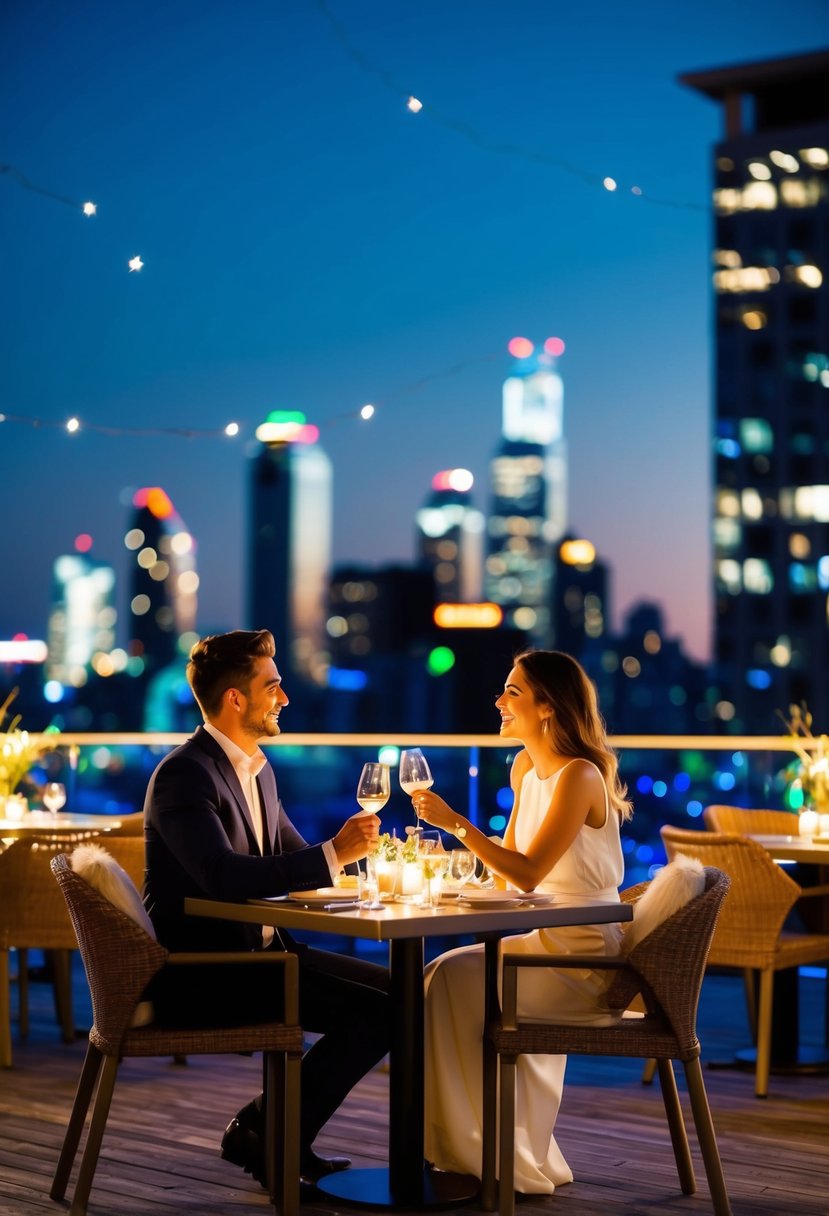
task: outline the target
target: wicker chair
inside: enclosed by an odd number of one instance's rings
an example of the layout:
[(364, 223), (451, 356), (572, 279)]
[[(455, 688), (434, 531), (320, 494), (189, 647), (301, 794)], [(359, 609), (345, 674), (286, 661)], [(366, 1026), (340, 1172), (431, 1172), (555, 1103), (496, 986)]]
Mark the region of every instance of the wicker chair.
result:
[(50, 950), (56, 1009), (65, 1042), (74, 1042), (74, 1022), (71, 997), (70, 968), (70, 951), (76, 949), (75, 935), (65, 904), (54, 882), (50, 869), (51, 858), (72, 846), (73, 839), (65, 834), (57, 835), (33, 833), (13, 841), (0, 855), (0, 1067), (12, 1067), (10, 949), (16, 949), (19, 1002), (19, 1025), (21, 1040), (28, 1034), (28, 949)]
[(722, 805), (710, 805), (703, 810), (703, 817), (706, 829), (713, 832), (752, 835), (797, 835), (798, 819), (796, 814), (784, 811), (763, 809), (752, 809)]
[[(74, 924), (92, 997), (94, 1024), (50, 1195), (57, 1201), (64, 1197), (93, 1093), (97, 1089), (91, 1121), (71, 1207), (71, 1216), (85, 1215), (121, 1058), (264, 1051), (265, 1063), (267, 1175), (277, 1211), (284, 1216), (297, 1216), (299, 1205), (299, 1071), (303, 1040), (298, 1018), (298, 964), (295, 955), (274, 953), (171, 954), (71, 869), (67, 856), (57, 856), (51, 864)], [(228, 1028), (166, 1029), (150, 1024), (131, 1029), (130, 1023), (148, 983), (165, 967), (209, 963), (278, 966), (282, 983), (274, 987), (283, 997), (283, 1020)]]
[[(771, 1054), (774, 972), (829, 960), (829, 935), (783, 932), (783, 924), (794, 903), (813, 892), (820, 895), (820, 888), (803, 889), (777, 865), (763, 847), (745, 836), (680, 829), (666, 826), (660, 830), (669, 861), (678, 853), (697, 858), (705, 865), (716, 866), (730, 876), (732, 885), (715, 933), (709, 958), (709, 964), (738, 968), (743, 971), (756, 1045), (755, 1093), (757, 1097), (767, 1097)], [(754, 999), (754, 971), (760, 972), (759, 997)]]
[[(693, 1194), (696, 1185), (684, 1121), (671, 1060), (683, 1062), (694, 1121), (716, 1216), (729, 1216), (731, 1211), (701, 1069), (695, 1020), (703, 973), (719, 910), (729, 886), (729, 879), (717, 869), (708, 868), (704, 892), (667, 919), (626, 954), (619, 957), (503, 955), (503, 1011), (488, 1018), (486, 1032), (487, 1049), (497, 1054), (499, 1069), (484, 1069), (483, 1205), (488, 1210), (494, 1210), (496, 1154), (499, 1164), (499, 1216), (514, 1216), (515, 1070), (518, 1056), (525, 1054), (589, 1054), (656, 1059), (682, 1193)], [(634, 998), (641, 995), (648, 1011), (641, 1017), (625, 1016), (614, 1026), (560, 1025), (526, 1020), (516, 1015), (516, 998), (519, 969), (529, 966), (602, 968), (615, 971), (607, 995), (612, 1008), (629, 1009)], [(497, 1072), (500, 1076), (500, 1143), (496, 1152)]]

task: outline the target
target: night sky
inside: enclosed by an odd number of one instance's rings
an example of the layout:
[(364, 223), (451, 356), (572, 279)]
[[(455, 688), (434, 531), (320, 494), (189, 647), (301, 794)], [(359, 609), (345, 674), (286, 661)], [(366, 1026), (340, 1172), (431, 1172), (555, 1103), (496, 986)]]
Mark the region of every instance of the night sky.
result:
[[(709, 166), (711, 144), (721, 133), (718, 107), (676, 82), (680, 72), (809, 51), (826, 43), (826, 0), (700, 0), (696, 3), (425, 0), (225, 0), (6, 0), (0, 17), (2, 141), (0, 188), (2, 412), (43, 423), (0, 424), (0, 638), (46, 635), (52, 563), (83, 532), (94, 536), (93, 555), (122, 569), (129, 497), (137, 486), (162, 485), (199, 543), (200, 631), (257, 623), (244, 620), (246, 481), (253, 430), (271, 408), (303, 409), (334, 465), (335, 561), (412, 560), (415, 513), (436, 470), (461, 465), (476, 474), (475, 502), (487, 509), (487, 465), (497, 441), (509, 338), (561, 336), (572, 531), (589, 537), (612, 568), (613, 624), (641, 598), (663, 603), (669, 634), (683, 636), (692, 655), (706, 657), (709, 649), (708, 438), (711, 375)], [(118, 432), (67, 434), (59, 424), (72, 415)], [(161, 433), (169, 427), (216, 432), (189, 440)], [(354, 416), (365, 401), (379, 408), (370, 424)], [(231, 419), (242, 427), (236, 440), (220, 434)], [(418, 115), (405, 107), (410, 93), (424, 102)], [(92, 219), (79, 210), (87, 198), (99, 205)], [(130, 274), (127, 261), (138, 254), (145, 268)], [(600, 185), (607, 174), (620, 183), (613, 194)]]

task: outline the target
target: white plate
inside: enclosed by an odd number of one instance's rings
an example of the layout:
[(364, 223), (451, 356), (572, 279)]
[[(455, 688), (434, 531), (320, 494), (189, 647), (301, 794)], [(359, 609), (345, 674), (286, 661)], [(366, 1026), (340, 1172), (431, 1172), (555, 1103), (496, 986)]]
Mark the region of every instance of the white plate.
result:
[(518, 897), (517, 893), (512, 894), (504, 890), (495, 889), (480, 891), (469, 891), (462, 893), (457, 900), (459, 904), (477, 907), (519, 907), (523, 901)]
[(318, 889), (313, 889), (305, 891), (293, 891), (289, 893), (289, 899), (296, 902), (305, 903), (323, 903), (345, 901), (352, 898), (356, 900), (357, 896), (356, 890), (351, 890), (331, 886)]

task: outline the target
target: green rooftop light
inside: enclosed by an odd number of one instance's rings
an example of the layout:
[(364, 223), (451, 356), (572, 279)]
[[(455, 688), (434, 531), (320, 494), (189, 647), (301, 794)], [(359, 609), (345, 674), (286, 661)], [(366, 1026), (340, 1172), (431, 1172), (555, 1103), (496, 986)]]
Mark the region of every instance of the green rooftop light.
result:
[(440, 646), (433, 649), (430, 653), (427, 660), (427, 669), (431, 675), (436, 677), (445, 674), (454, 667), (456, 661), (454, 652), (449, 648), (444, 646)]

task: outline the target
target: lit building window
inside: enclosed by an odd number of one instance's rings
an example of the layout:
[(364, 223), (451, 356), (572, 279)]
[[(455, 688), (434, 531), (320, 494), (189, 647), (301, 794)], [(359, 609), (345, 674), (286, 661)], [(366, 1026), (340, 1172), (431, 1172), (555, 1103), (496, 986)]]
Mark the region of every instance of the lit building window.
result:
[(730, 594), (739, 594), (742, 587), (742, 570), (739, 562), (731, 559), (723, 559), (716, 564), (716, 570), (718, 579), (726, 591)]
[(759, 520), (763, 518), (763, 501), (760, 495), (756, 489), (747, 488), (742, 491), (742, 510), (744, 518), (752, 520)]
[(817, 573), (814, 567), (797, 562), (789, 564), (789, 589), (796, 594), (807, 594), (817, 589)]
[(799, 179), (786, 179), (780, 182), (780, 197), (783, 204), (788, 207), (795, 209), (810, 208), (818, 205), (824, 194), (824, 187), (817, 178)]
[(768, 322), (768, 317), (765, 311), (755, 309), (744, 311), (741, 318), (743, 324), (748, 330), (757, 331), (765, 328)]
[(796, 282), (812, 289), (817, 289), (823, 284), (823, 275), (821, 271), (817, 266), (809, 264), (798, 266), (787, 266), (785, 270), (786, 278), (790, 281)]
[(737, 521), (729, 518), (718, 518), (714, 520), (713, 529), (714, 545), (719, 552), (736, 549), (740, 544), (742, 539), (742, 527)]
[(749, 558), (743, 564), (743, 582), (745, 590), (750, 593), (763, 595), (770, 594), (773, 589), (774, 581), (770, 563), (763, 559)]
[(768, 165), (761, 161), (748, 162), (747, 168), (748, 172), (752, 178), (758, 181), (769, 181), (773, 175)]
[(800, 159), (814, 168), (825, 168), (829, 167), (829, 150), (819, 147), (802, 149), (799, 152)]
[(737, 518), (740, 516), (740, 502), (739, 497), (736, 491), (720, 489), (717, 493), (716, 506), (718, 516)]
[(772, 150), (769, 154), (769, 160), (779, 168), (788, 173), (796, 173), (799, 168), (799, 163), (796, 157), (788, 153), (783, 152), (779, 150)]
[(713, 279), (715, 290), (721, 293), (734, 293), (768, 291), (772, 285), (779, 283), (780, 279), (779, 271), (774, 267), (749, 266), (735, 269), (720, 269), (714, 272)]
[(773, 451), (774, 441), (772, 429), (769, 423), (764, 419), (748, 417), (741, 419), (739, 431), (741, 444), (745, 451), (752, 453), (767, 453)]
[(811, 552), (811, 543), (808, 537), (802, 533), (795, 532), (789, 538), (789, 550), (790, 554), (793, 558), (802, 560), (808, 557)]
[(829, 485), (820, 485), (816, 486), (800, 486), (791, 491), (781, 491), (781, 513), (786, 513), (783, 509), (784, 495), (791, 495), (792, 513), (796, 519), (812, 520), (819, 522), (829, 522)]

